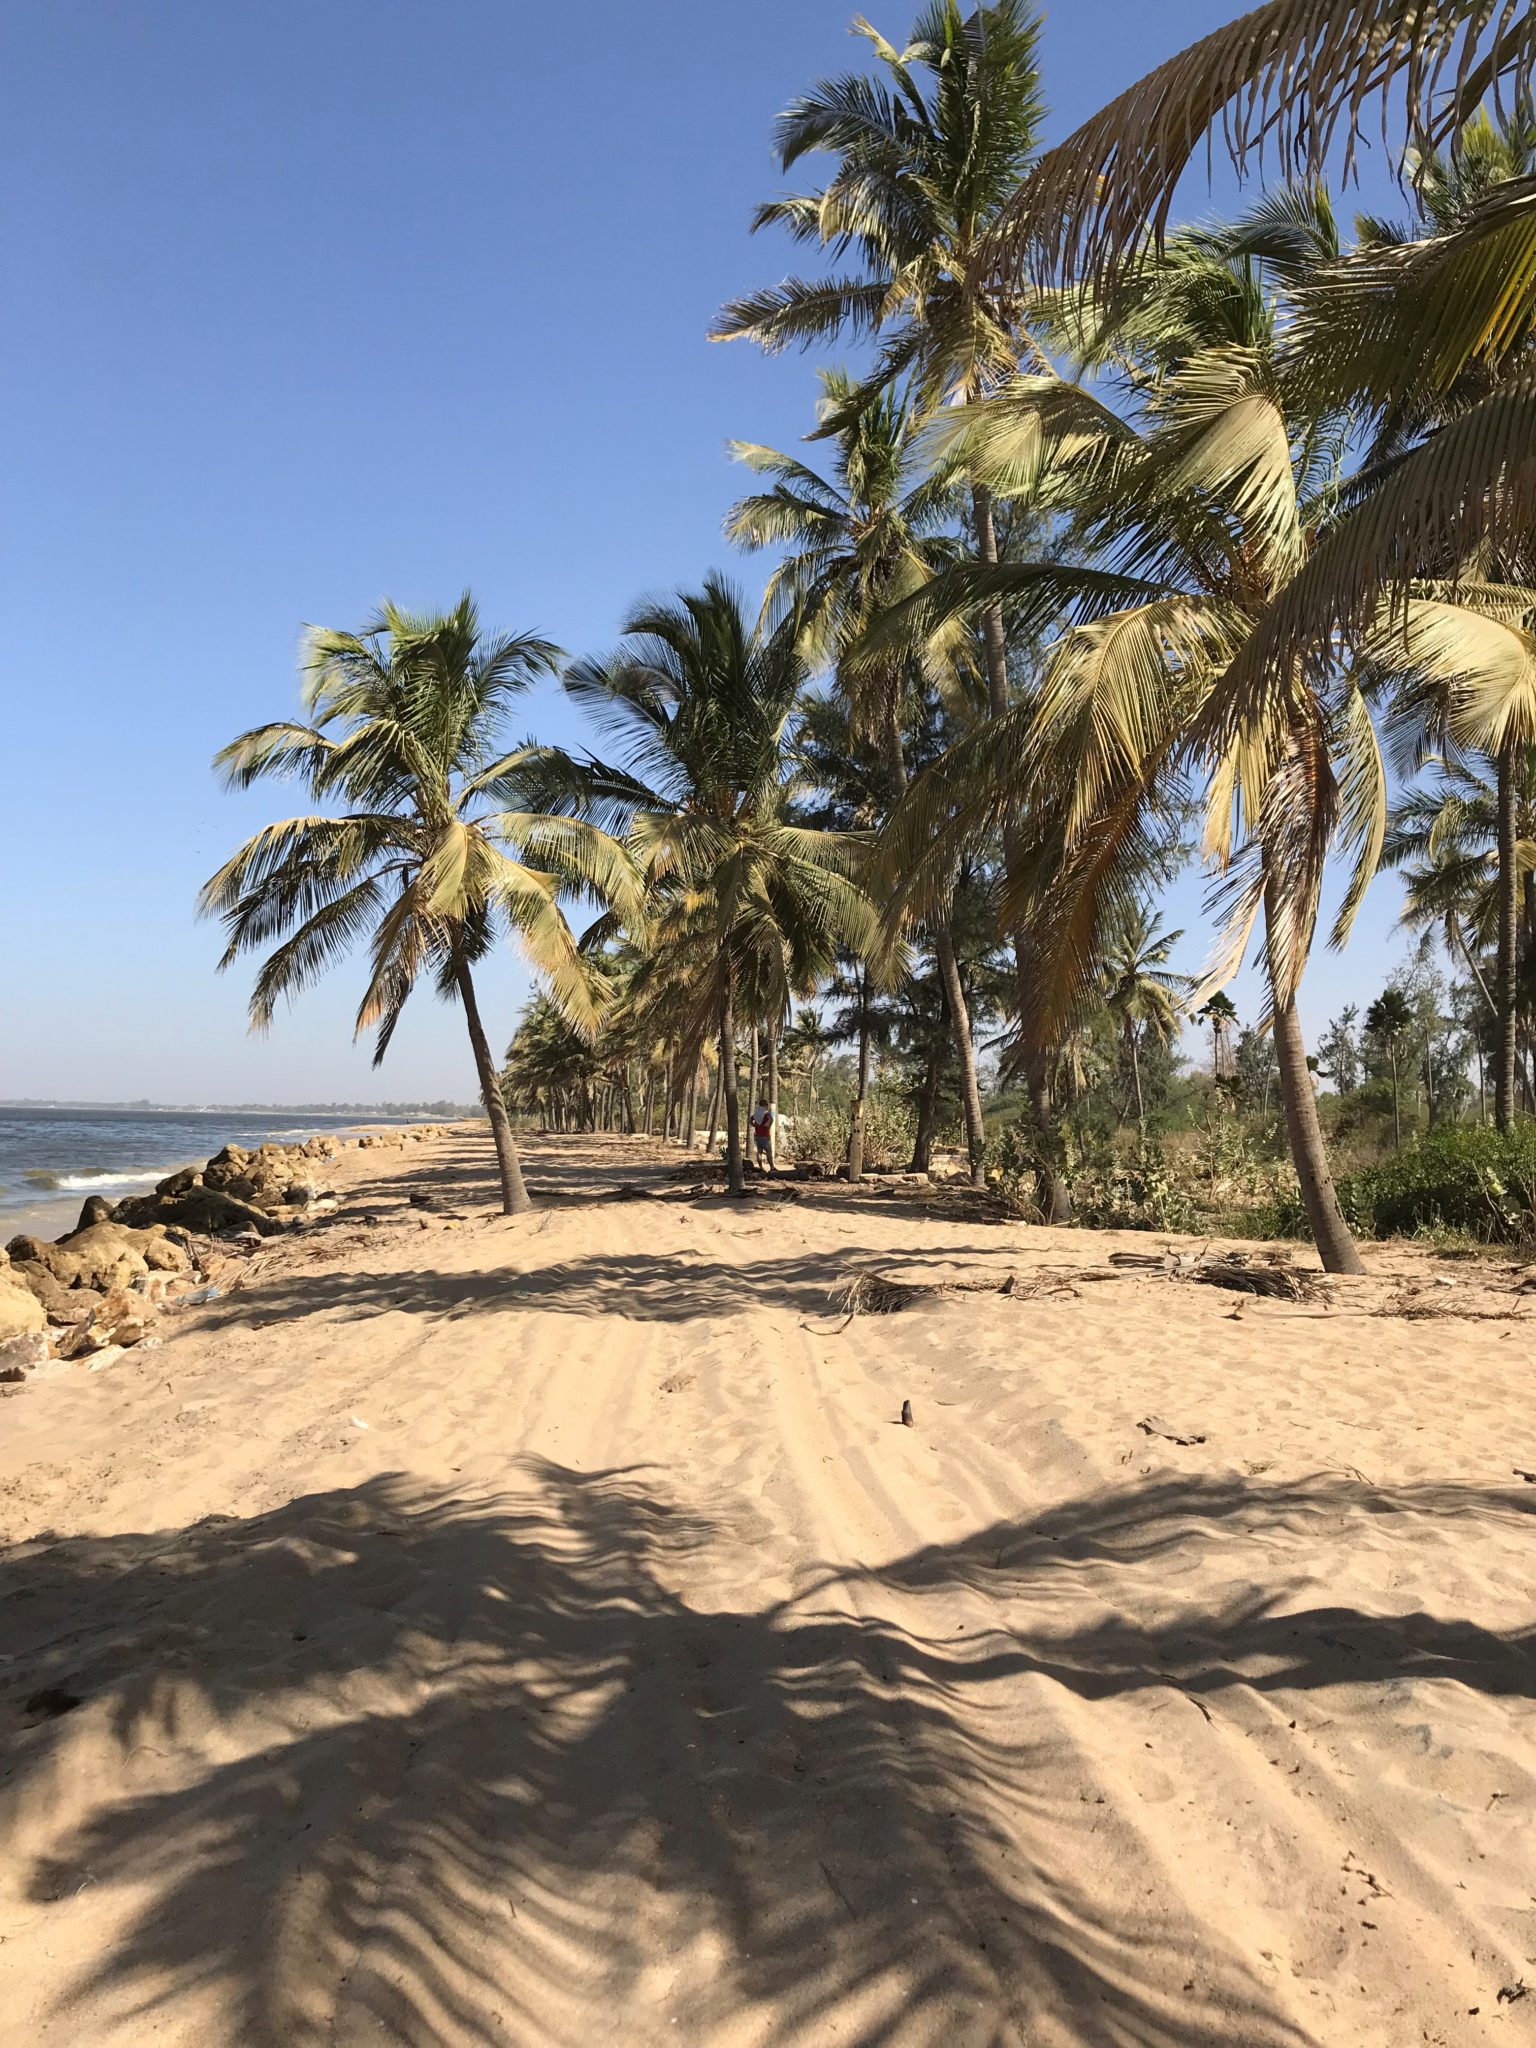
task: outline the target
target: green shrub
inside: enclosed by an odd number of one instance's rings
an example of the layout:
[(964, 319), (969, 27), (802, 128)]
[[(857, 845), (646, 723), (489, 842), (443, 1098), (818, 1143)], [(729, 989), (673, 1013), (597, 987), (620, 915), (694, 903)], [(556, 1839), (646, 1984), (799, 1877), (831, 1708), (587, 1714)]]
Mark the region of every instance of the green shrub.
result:
[(1345, 1217), (1357, 1231), (1377, 1236), (1428, 1234), (1464, 1236), (1483, 1243), (1517, 1243), (1536, 1239), (1536, 1123), (1527, 1122), (1506, 1135), (1480, 1126), (1457, 1127), (1433, 1133), (1338, 1183)]
[[(877, 1084), (866, 1098), (864, 1162), (867, 1169), (876, 1170), (904, 1166), (910, 1158), (914, 1133), (913, 1115), (894, 1091)], [(783, 1147), (788, 1158), (796, 1162), (814, 1165), (829, 1173), (847, 1161), (850, 1117), (848, 1106), (820, 1105), (797, 1116), (783, 1138)]]

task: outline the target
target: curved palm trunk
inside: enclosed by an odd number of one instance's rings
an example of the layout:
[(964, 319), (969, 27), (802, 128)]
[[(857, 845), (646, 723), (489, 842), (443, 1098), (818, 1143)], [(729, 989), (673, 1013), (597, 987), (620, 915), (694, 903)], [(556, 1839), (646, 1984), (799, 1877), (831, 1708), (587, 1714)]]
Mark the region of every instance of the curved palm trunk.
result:
[[(1325, 1271), (1340, 1274), (1362, 1275), (1365, 1269), (1339, 1205), (1326, 1150), (1295, 995), (1284, 1004), (1275, 1000), (1273, 1027), (1287, 1137), (1308, 1221)], [(1268, 884), (1265, 893), (1266, 920), (1274, 913)]]
[(1495, 1125), (1500, 1132), (1511, 1129), (1515, 1112), (1518, 988), (1518, 898), (1516, 810), (1516, 772), (1519, 749), (1514, 743), (1506, 743), (1499, 753), (1497, 767), (1497, 948), (1494, 995), (1498, 1034), (1495, 1060), (1494, 1091)]
[(744, 1196), (746, 1192), (741, 1130), (739, 1091), (735, 1034), (734, 990), (728, 973), (722, 1006), (720, 1055), (727, 1144), (727, 1176), (729, 1192), (735, 1196)]
[(469, 966), (461, 962), (454, 974), (463, 1007), (482, 1094), (496, 1149), (504, 1215), (524, 1214), (533, 1207), (523, 1179), (513, 1132), (489, 1044), (482, 1025)]

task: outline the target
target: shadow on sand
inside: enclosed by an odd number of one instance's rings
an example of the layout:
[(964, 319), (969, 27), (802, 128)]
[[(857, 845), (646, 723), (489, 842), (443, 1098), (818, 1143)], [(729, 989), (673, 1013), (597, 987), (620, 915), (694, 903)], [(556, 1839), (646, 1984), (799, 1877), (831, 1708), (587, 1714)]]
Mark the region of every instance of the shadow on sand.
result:
[[(1124, 1624), (1074, 1627), (1073, 1574), (1193, 1564), (1200, 1547), (1321, 1517), (1399, 1517), (1406, 1535), (1452, 1514), (1528, 1527), (1529, 1498), (1445, 1487), (1375, 1495), (1328, 1478), (1293, 1487), (1159, 1481), (855, 1574), (829, 1572), (797, 1600), (767, 1611), (699, 1611), (672, 1589), (713, 1532), (663, 1498), (645, 1470), (583, 1473), (530, 1463), (494, 1498), (459, 1498), (394, 1478), (300, 1499), (252, 1521), (207, 1520), (179, 1533), (31, 1543), (0, 1560), (6, 1718), (35, 1721), (12, 1745), (4, 1796), (17, 1819), (55, 1810), (74, 1743), (97, 1743), (118, 1759), (119, 1784), (28, 1869), (35, 1901), (65, 1899), (85, 1880), (132, 1893), (125, 1935), (61, 2001), (92, 1995), (153, 2033), (199, 1988), (224, 2000), (222, 2040), (264, 2048), (316, 2048), (322, 2042), (585, 2044), (594, 2010), (612, 2014), (615, 2043), (706, 2042), (735, 2015), (753, 2043), (834, 2040), (844, 2048), (979, 2048), (1046, 2035), (1100, 2048), (1295, 2048), (1303, 2040), (1240, 1954), (1206, 1929), (1200, 1988), (1191, 1995), (1176, 1927), (1146, 1904), (1148, 1871), (1128, 1869), (1113, 1920), (1075, 1874), (1093, 1819), (1046, 1680), (1090, 1701), (1173, 1683), (1192, 1693), (1434, 1675), (1495, 1695), (1533, 1691), (1533, 1643), (1453, 1620), (1233, 1602), (1163, 1638)], [(956, 1586), (997, 1596), (995, 1627), (942, 1642), (863, 1610), (885, 1586), (920, 1618), (923, 1595)], [(1025, 1591), (1061, 1628), (1026, 1636), (1006, 1626), (1007, 1596)]]

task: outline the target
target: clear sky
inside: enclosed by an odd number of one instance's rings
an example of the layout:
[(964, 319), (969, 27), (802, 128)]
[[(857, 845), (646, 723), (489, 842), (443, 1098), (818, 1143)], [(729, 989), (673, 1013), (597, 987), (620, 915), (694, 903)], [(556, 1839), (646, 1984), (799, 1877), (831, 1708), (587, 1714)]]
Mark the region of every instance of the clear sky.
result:
[[(743, 479), (724, 454), (730, 436), (788, 445), (810, 425), (815, 363), (704, 340), (719, 301), (793, 267), (788, 244), (746, 232), (751, 206), (779, 185), (769, 153), (772, 116), (814, 77), (861, 61), (850, 0), (695, 0), (538, 9), (501, 0), (262, 0), (261, 6), (210, 6), (206, 0), (10, 0), (0, 11), (4, 278), (0, 323), (5, 703), (0, 768), (0, 1093), (194, 1101), (470, 1097), (474, 1078), (458, 1013), (418, 994), (378, 1075), (349, 1037), (361, 970), (343, 967), (257, 1041), (244, 1033), (245, 977), (214, 977), (219, 935), (192, 915), (197, 886), (244, 834), (289, 806), (281, 784), (227, 796), (207, 770), (212, 752), (237, 730), (293, 710), (301, 623), (356, 626), (384, 594), (425, 608), (473, 586), (488, 624), (546, 632), (574, 653), (609, 645), (631, 600), (731, 561), (719, 520)], [(1047, 20), (1044, 61), (1055, 136), (1174, 49), (1237, 12), (1236, 0), (1065, 0)], [(1374, 995), (1399, 948), (1391, 884), (1379, 886), (1347, 959), (1317, 958), (1305, 994), (1312, 1029), (1352, 993)], [(511, 955), (485, 971), (483, 1005), (496, 1042), (508, 1036), (528, 979)], [(566, 706), (546, 694), (529, 705), (529, 726), (570, 741), (582, 737)], [(1170, 904), (1197, 967), (1200, 888), (1192, 880)], [(881, 3), (871, 15), (894, 38), (915, 8)], [(755, 590), (757, 564), (730, 565)]]

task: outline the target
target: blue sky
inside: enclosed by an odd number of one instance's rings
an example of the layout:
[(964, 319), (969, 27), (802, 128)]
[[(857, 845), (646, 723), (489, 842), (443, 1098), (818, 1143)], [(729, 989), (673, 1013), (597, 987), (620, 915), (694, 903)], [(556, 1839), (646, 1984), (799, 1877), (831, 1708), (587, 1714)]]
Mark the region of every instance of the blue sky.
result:
[[(209, 7), (204, 0), (12, 0), (0, 13), (8, 112), (0, 147), (7, 291), (0, 303), (7, 679), (0, 812), (6, 1000), (0, 1013), (0, 1093), (198, 1101), (469, 1096), (474, 1081), (459, 1015), (420, 994), (378, 1075), (349, 1037), (360, 972), (344, 967), (257, 1041), (244, 1033), (245, 978), (214, 976), (218, 933), (193, 918), (196, 887), (245, 833), (289, 805), (281, 785), (230, 797), (210, 777), (208, 759), (237, 730), (292, 709), (301, 623), (358, 624), (383, 594), (424, 607), (474, 587), (488, 623), (545, 632), (575, 653), (608, 645), (633, 598), (730, 562), (720, 516), (742, 481), (724, 453), (731, 436), (789, 445), (809, 426), (815, 363), (704, 340), (718, 302), (792, 267), (787, 244), (746, 232), (751, 206), (779, 186), (769, 152), (774, 113), (813, 77), (860, 61), (849, 0), (676, 0), (657, 10), (606, 0), (559, 11), (476, 0), (263, 0), (261, 7)], [(1235, 0), (1076, 0), (1047, 18), (1044, 61), (1055, 136), (1158, 60), (1235, 12)], [(1317, 958), (1304, 995), (1312, 1029), (1345, 999), (1375, 993), (1400, 947), (1392, 885), (1378, 885), (1347, 959)], [(486, 970), (482, 1003), (498, 1043), (509, 1033), (527, 978), (511, 955)], [(567, 707), (547, 693), (529, 705), (529, 725), (554, 738), (581, 738)], [(1168, 906), (1199, 965), (1199, 884), (1191, 880)], [(888, 34), (905, 30), (913, 0), (871, 10)]]

